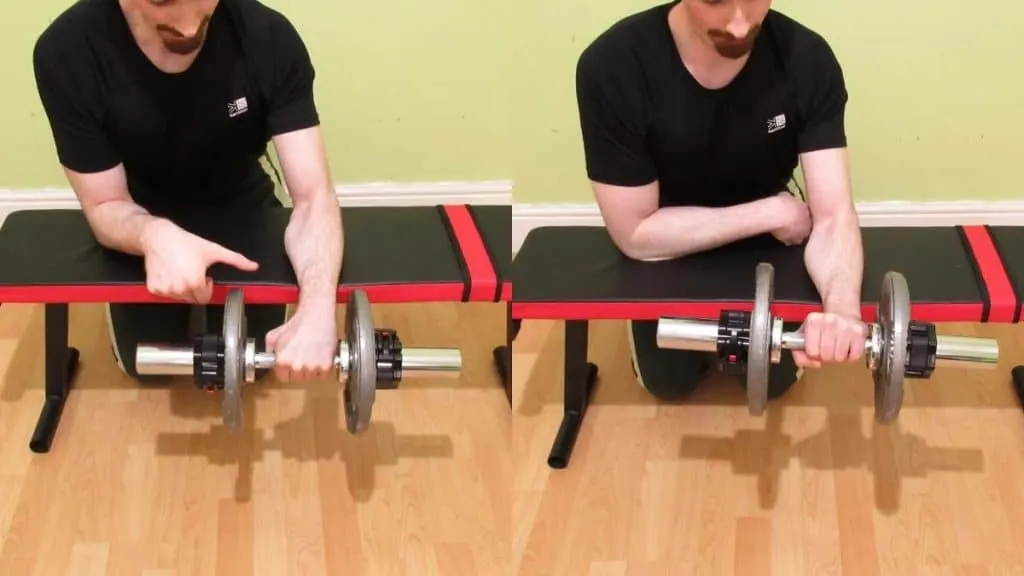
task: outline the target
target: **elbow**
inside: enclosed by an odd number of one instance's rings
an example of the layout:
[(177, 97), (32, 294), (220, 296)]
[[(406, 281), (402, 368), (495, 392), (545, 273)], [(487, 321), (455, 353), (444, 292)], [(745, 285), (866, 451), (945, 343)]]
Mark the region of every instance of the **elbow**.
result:
[(617, 246), (622, 254), (631, 260), (642, 261), (648, 261), (648, 256), (642, 250), (630, 243), (627, 242), (623, 243), (617, 243)]
[(621, 253), (628, 258), (635, 261), (648, 262), (654, 262), (668, 259), (668, 257), (662, 256), (654, 253), (654, 251), (638, 232), (638, 230), (635, 230), (630, 233), (616, 236), (612, 236), (613, 242)]
[(859, 217), (852, 203), (848, 203), (812, 212), (813, 231), (829, 231), (842, 233), (853, 230), (859, 230), (860, 225), (859, 221)]
[(642, 248), (641, 244), (638, 240), (638, 225), (628, 226), (613, 226), (606, 222), (606, 231), (615, 247), (625, 256), (629, 259), (643, 261), (645, 258), (645, 252)]

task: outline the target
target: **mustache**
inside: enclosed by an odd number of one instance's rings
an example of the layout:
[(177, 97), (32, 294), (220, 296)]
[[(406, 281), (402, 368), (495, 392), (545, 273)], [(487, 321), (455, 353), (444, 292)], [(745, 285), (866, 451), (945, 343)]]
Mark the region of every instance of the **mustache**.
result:
[(165, 32), (179, 39), (188, 39), (201, 36), (207, 28), (211, 19), (211, 16), (206, 16), (200, 24), (195, 35), (191, 37), (187, 37), (184, 33), (171, 26), (159, 24), (155, 27), (159, 31)]
[(742, 38), (738, 38), (723, 30), (719, 30), (713, 29), (708, 32), (709, 36), (715, 39), (720, 39), (732, 43), (747, 43), (753, 41), (757, 36), (760, 31), (760, 25), (752, 28), (746, 36)]

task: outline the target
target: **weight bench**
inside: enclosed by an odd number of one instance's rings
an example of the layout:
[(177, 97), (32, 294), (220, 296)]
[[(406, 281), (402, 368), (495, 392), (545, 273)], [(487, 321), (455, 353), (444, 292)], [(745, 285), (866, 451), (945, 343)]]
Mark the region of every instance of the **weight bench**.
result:
[[(717, 319), (722, 310), (751, 311), (754, 302), (756, 265), (766, 261), (775, 267), (773, 314), (788, 322), (802, 322), (808, 314), (821, 309), (821, 301), (803, 263), (803, 247), (784, 247), (768, 235), (751, 238), (708, 252), (674, 260), (648, 263), (628, 259), (615, 247), (604, 227), (547, 227), (534, 229), (526, 236), (514, 262), (516, 293), (512, 308), (512, 323), (530, 319), (549, 319), (565, 321), (563, 418), (549, 454), (548, 465), (558, 470), (568, 465), (599, 370), (587, 357), (588, 321), (606, 319), (655, 320), (663, 316)], [(904, 273), (910, 288), (912, 320), (926, 322), (970, 322), (1019, 323), (1024, 295), (1024, 250), (1014, 250), (1014, 246), (1024, 246), (1024, 227), (959, 226), (906, 228), (888, 227), (862, 229), (865, 258), (862, 298), (864, 322), (874, 322), (882, 278), (889, 269)], [(1024, 403), (1024, 366), (1014, 370), (1015, 390)]]
[[(453, 205), (413, 207), (344, 207), (345, 254), (337, 299), (342, 303), (355, 288), (364, 291), (371, 301), (385, 303), (448, 302), (501, 302), (510, 299), (510, 206), (479, 206)], [(45, 399), (29, 448), (36, 453), (49, 452), (79, 363), (79, 351), (69, 345), (68, 310), (71, 303), (123, 303), (168, 302), (147, 292), (142, 259), (104, 248), (96, 240), (79, 209), (17, 211), (8, 216), (0, 229), (0, 303), (45, 303)], [(186, 230), (238, 252), (259, 263), (259, 270), (251, 273), (216, 264), (209, 272), (215, 283), (213, 303), (222, 304), (229, 290), (240, 289), (247, 304), (288, 304), (298, 302), (298, 282), (286, 253), (283, 240), (291, 209), (273, 208), (239, 212), (210, 210), (197, 214), (164, 214)], [(501, 372), (506, 391), (511, 384)]]

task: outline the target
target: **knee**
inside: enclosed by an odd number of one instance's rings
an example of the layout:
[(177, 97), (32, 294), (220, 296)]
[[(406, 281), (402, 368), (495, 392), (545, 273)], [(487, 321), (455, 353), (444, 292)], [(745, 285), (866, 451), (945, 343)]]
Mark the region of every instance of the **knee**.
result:
[(173, 376), (153, 375), (140, 375), (132, 362), (129, 366), (118, 362), (118, 366), (121, 372), (130, 379), (140, 385), (147, 386), (164, 386), (169, 384), (173, 381)]
[(269, 369), (256, 369), (254, 375), (254, 383), (259, 383), (264, 381), (273, 375), (273, 370)]
[(682, 401), (692, 395), (700, 380), (707, 372), (709, 367), (706, 362), (701, 362), (689, 355), (679, 354), (676, 362), (671, 362), (664, 359), (660, 363), (646, 362), (642, 367), (635, 360), (632, 364), (633, 374), (639, 384), (650, 394), (661, 401), (672, 402)]
[(679, 402), (685, 400), (691, 396), (695, 390), (700, 379), (701, 374), (688, 375), (677, 377), (669, 382), (665, 379), (651, 378), (644, 379), (638, 377), (638, 379), (645, 390), (654, 397), (663, 402)]
[(799, 380), (800, 372), (796, 365), (791, 362), (784, 362), (784, 363), (772, 366), (769, 373), (768, 396), (768, 400), (774, 400), (783, 397), (793, 386)]

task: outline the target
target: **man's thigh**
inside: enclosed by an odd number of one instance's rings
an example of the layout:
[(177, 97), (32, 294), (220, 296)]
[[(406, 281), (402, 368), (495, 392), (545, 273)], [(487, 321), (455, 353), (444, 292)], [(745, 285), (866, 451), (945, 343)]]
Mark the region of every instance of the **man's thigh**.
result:
[[(194, 337), (200, 333), (221, 334), (223, 329), (223, 306), (206, 306), (204, 319), (196, 316), (194, 308), (191, 304), (110, 304), (107, 308), (108, 325), (115, 359), (120, 369), (131, 378), (146, 384), (161, 384), (170, 381), (170, 376), (139, 376), (135, 361), (136, 347), (141, 343), (158, 343), (174, 345), (191, 345)], [(257, 352), (265, 351), (265, 335), (285, 322), (287, 316), (287, 305), (250, 305), (245, 305), (248, 336), (255, 339)], [(261, 377), (269, 371), (259, 369), (256, 376)]]
[[(656, 329), (658, 321), (631, 321), (627, 328), (629, 336), (634, 373), (642, 387), (659, 399), (672, 401), (681, 400), (690, 395), (707, 372), (717, 370), (717, 360), (714, 353), (663, 349), (657, 346)], [(775, 399), (782, 397), (799, 378), (800, 373), (789, 352), (783, 352), (779, 364), (770, 364), (768, 398)], [(800, 324), (785, 323), (784, 331), (799, 330)], [(747, 378), (742, 374), (735, 377), (745, 386)]]
[(703, 376), (714, 367), (714, 355), (707, 352), (666, 349), (657, 347), (657, 320), (628, 321), (627, 326), (634, 375), (641, 386), (656, 398), (667, 401), (676, 401), (684, 399), (692, 393)]
[(147, 384), (157, 384), (169, 381), (170, 377), (160, 376), (139, 376), (135, 360), (136, 348), (141, 343), (151, 343), (175, 345), (191, 345), (193, 333), (191, 306), (187, 304), (133, 304), (113, 303), (107, 305), (107, 321), (114, 357), (120, 369), (131, 378)]

